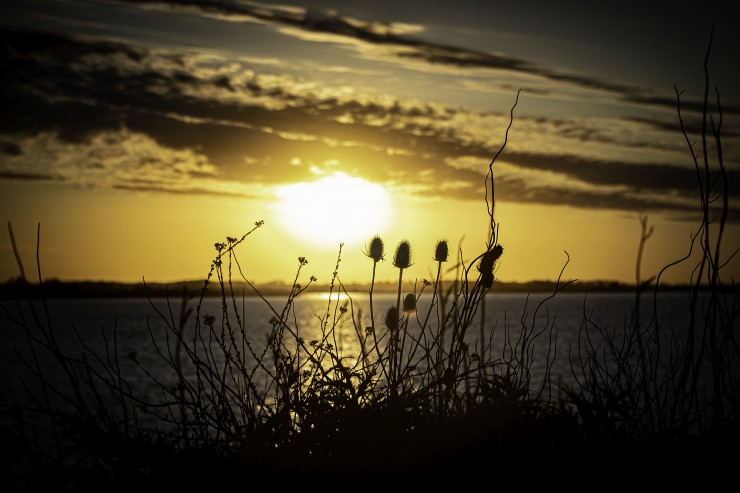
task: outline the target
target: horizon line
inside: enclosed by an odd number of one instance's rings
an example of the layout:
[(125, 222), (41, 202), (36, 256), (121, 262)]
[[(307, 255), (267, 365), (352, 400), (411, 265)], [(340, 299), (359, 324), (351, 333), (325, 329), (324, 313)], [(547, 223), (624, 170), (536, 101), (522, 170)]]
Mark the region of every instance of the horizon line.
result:
[[(20, 293), (16, 291), (22, 286), (30, 288), (31, 292), (23, 293), (27, 296), (42, 295), (50, 298), (73, 297), (139, 297), (172, 295), (184, 289), (193, 288), (192, 293), (203, 292), (208, 298), (221, 293), (218, 282), (210, 281), (204, 293), (205, 280), (192, 280), (169, 282), (136, 282), (114, 281), (70, 280), (49, 279), (41, 283), (24, 281), (18, 277), (0, 283), (0, 299), (16, 299)], [(633, 284), (615, 280), (561, 280), (504, 281), (497, 279), (489, 293), (503, 292), (516, 293), (567, 291), (572, 292), (634, 292), (656, 287), (654, 281), (637, 286)], [(292, 285), (283, 281), (252, 283), (256, 289), (251, 288), (244, 296), (269, 295), (281, 295), (290, 293)], [(351, 293), (368, 292), (370, 285), (358, 282), (342, 282), (343, 289), (336, 282), (334, 288), (336, 292), (345, 291)], [(393, 292), (397, 291), (397, 281), (376, 281), (372, 290), (378, 293)], [(665, 283), (659, 284), (658, 289), (674, 291), (687, 290), (697, 288), (693, 283)], [(308, 293), (317, 293), (329, 289), (330, 283), (311, 283), (300, 287)], [(249, 285), (241, 280), (230, 283), (232, 286), (242, 288)], [(737, 285), (724, 286), (728, 290), (736, 290), (740, 289)], [(448, 285), (456, 281), (450, 280), (441, 282)], [(211, 285), (216, 285), (215, 291)]]

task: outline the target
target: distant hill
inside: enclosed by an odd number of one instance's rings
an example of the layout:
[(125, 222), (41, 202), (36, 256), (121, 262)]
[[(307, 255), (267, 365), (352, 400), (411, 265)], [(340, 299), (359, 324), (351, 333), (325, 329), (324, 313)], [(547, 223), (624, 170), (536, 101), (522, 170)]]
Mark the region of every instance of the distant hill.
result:
[[(49, 298), (110, 298), (163, 297), (180, 298), (184, 289), (189, 297), (199, 296), (203, 289), (203, 281), (185, 281), (169, 283), (128, 283), (97, 281), (62, 281), (51, 279), (40, 286), (36, 284), (25, 284), (19, 280), (9, 281), (0, 285), (0, 299), (14, 299), (27, 297), (38, 298), (42, 296)], [(627, 292), (634, 291), (634, 286), (613, 281), (577, 281), (566, 287), (565, 292)], [(529, 293), (554, 291), (556, 285), (554, 281), (541, 280), (521, 283), (498, 281), (494, 284), (492, 292), (506, 292)], [(274, 282), (255, 285), (263, 296), (280, 295), (289, 293), (291, 286), (285, 283)], [(236, 295), (253, 296), (257, 294), (245, 282), (233, 283), (232, 287)], [(380, 282), (375, 285), (374, 292), (395, 292), (398, 284), (391, 282)], [(347, 292), (367, 292), (369, 288), (368, 284), (348, 283), (343, 285)], [(206, 291), (205, 296), (220, 296), (220, 286), (212, 282)], [(306, 292), (327, 292), (329, 287), (325, 285), (311, 285)], [(690, 287), (685, 285), (662, 285), (662, 290), (684, 290)]]

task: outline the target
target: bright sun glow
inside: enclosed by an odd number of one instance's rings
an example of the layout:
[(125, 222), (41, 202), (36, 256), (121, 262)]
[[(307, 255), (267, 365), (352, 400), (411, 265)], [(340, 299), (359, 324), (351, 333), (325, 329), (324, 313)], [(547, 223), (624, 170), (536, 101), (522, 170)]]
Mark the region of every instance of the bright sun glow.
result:
[(313, 182), (295, 184), (278, 187), (276, 194), (280, 200), (277, 205), (278, 219), (285, 229), (300, 238), (318, 245), (334, 248), (343, 242), (349, 244), (367, 240), (383, 228), (387, 228), (391, 212), (390, 198), (384, 189), (363, 179), (337, 172)]

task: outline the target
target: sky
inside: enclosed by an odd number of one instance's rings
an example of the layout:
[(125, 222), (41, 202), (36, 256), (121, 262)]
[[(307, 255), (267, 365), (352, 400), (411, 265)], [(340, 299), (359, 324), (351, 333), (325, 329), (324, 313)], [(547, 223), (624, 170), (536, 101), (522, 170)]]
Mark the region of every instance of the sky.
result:
[[(265, 222), (235, 250), (244, 274), (252, 282), (293, 281), (301, 256), (309, 260), (300, 273), (328, 283), (337, 265), (343, 282), (369, 282), (373, 266), (364, 249), (376, 233), (384, 240), (387, 260), (378, 266), (378, 280), (398, 278), (391, 262), (396, 244), (409, 240), (413, 264), (404, 277), (410, 281), (433, 278), (435, 242), (448, 240), (453, 256), (467, 263), (483, 252), (488, 231), (485, 179), (492, 158), (503, 144), (513, 107), (513, 118), (504, 150), (495, 161), (495, 215), (504, 252), (495, 275), (504, 282), (556, 279), (568, 258), (565, 279), (633, 281), (643, 216), (655, 230), (645, 247), (640, 276), (646, 279), (689, 251), (691, 235), (698, 230), (700, 201), (694, 160), (679, 126), (677, 95), (690, 141), (700, 144), (701, 112), (705, 84), (704, 60), (713, 26), (714, 32), (708, 67), (712, 99), (718, 87), (722, 106), (722, 146), (729, 186), (730, 208), (722, 258), (740, 246), (740, 132), (740, 18), (729, 1), (632, 2), (293, 0), (263, 3), (222, 0), (4, 0), (0, 8), (0, 213), (11, 225), (26, 272), (35, 272), (37, 242), (44, 279), (171, 282), (204, 278), (216, 253), (214, 243), (244, 236), (259, 221)], [(0, 282), (19, 275), (8, 233), (0, 240)], [(688, 282), (692, 261), (664, 273), (665, 282)], [(740, 275), (740, 260), (729, 259), (726, 280)]]

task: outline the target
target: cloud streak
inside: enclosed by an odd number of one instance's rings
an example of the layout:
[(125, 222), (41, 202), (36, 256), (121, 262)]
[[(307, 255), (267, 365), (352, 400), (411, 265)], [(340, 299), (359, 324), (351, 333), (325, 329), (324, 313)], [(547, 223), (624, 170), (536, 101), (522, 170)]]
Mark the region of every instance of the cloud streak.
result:
[[(414, 35), (423, 34), (424, 26), (387, 22), (364, 21), (341, 15), (335, 11), (321, 11), (296, 7), (214, 0), (115, 0), (119, 2), (150, 8), (208, 16), (227, 21), (240, 22), (258, 22), (279, 29), (285, 34), (319, 42), (323, 41), (353, 45), (362, 44), (376, 47), (372, 54), (412, 67), (419, 66), (409, 62), (423, 62), (427, 69), (434, 66), (467, 69), (503, 70), (536, 77), (586, 90), (610, 93), (625, 103), (675, 109), (675, 98), (654, 94), (651, 90), (634, 85), (619, 83), (599, 78), (564, 72), (500, 53), (486, 52), (426, 40)], [(703, 101), (686, 99), (683, 104), (687, 111), (701, 112)], [(722, 110), (729, 115), (740, 115), (740, 106), (725, 104)]]
[[(423, 195), (443, 196), (459, 200), (478, 200), (488, 162), (508, 121), (508, 113), (494, 114), (441, 105), (403, 101), (312, 84), (281, 73), (259, 74), (253, 67), (225, 59), (172, 50), (152, 50), (120, 43), (81, 39), (40, 32), (4, 29), (0, 64), (1, 100), (6, 118), (0, 119), (0, 180), (61, 180), (73, 184), (127, 190), (238, 196), (265, 196), (269, 186), (315, 178), (316, 173), (342, 171)], [(671, 211), (682, 214), (692, 209), (696, 181), (693, 169), (677, 165), (674, 157), (685, 153), (681, 139), (665, 140), (667, 129), (646, 121), (592, 121), (585, 125), (566, 120), (517, 118), (517, 131), (528, 138), (511, 141), (501, 161), (507, 165), (498, 176), (497, 195), (501, 200), (635, 211)], [(400, 33), (351, 23), (342, 34), (373, 31), (362, 39), (396, 39)], [(661, 137), (652, 152), (664, 161), (642, 161), (623, 148), (649, 146), (653, 136)], [(607, 161), (596, 154), (617, 147), (622, 155)], [(306, 12), (279, 13), (299, 25)], [(734, 190), (740, 189), (739, 175), (731, 170), (728, 175)], [(267, 21), (277, 14), (268, 8), (259, 19)], [(316, 29), (330, 29), (326, 24), (313, 19)]]

